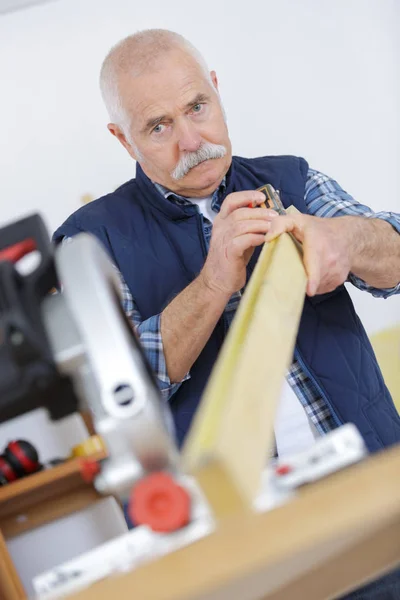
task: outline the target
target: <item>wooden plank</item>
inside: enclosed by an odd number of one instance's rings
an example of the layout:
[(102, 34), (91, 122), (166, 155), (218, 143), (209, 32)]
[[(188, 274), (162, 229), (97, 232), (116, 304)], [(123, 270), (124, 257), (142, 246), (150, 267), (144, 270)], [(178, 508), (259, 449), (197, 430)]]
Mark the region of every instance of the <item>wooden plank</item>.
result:
[[(81, 475), (81, 459), (76, 458), (51, 468), (29, 476), (0, 488), (0, 526), (4, 534), (8, 537), (50, 521), (85, 507), (90, 503), (101, 497), (95, 490), (92, 485), (85, 482)], [(98, 453), (90, 459), (99, 460), (106, 457), (105, 453)]]
[(31, 504), (27, 507), (4, 517), (0, 521), (0, 527), (6, 539), (9, 539), (20, 534), (69, 515), (73, 513), (84, 509), (102, 499), (99, 493), (91, 486), (87, 485), (74, 487), (60, 495), (45, 499), (35, 504)]
[(96, 432), (94, 428), (93, 419), (91, 412), (87, 410), (88, 411), (80, 411), (80, 414), (83, 420), (89, 435), (91, 436), (96, 435)]
[[(386, 537), (391, 527), (397, 536), (400, 528), (400, 447), (395, 447), (301, 490), (298, 497), (289, 503), (264, 514), (239, 513), (233, 517), (222, 520), (214, 533), (194, 544), (123, 575), (105, 579), (72, 596), (76, 600), (106, 600), (111, 597), (128, 600), (134, 597), (150, 600), (232, 600), (289, 599), (272, 595), (308, 573), (311, 578), (308, 589), (318, 580), (318, 567), (327, 578), (327, 583), (318, 599), (331, 598), (353, 583), (358, 585), (366, 578), (377, 575), (400, 560), (400, 545), (396, 536)], [(341, 555), (345, 557), (348, 550), (349, 570), (335, 570)], [(354, 580), (350, 578), (354, 565)], [(296, 598), (309, 597), (297, 594)], [(369, 553), (366, 559), (364, 549)]]
[(288, 584), (283, 586), (276, 592), (267, 596), (268, 600), (297, 600), (302, 597), (311, 600), (318, 600), (335, 597), (346, 594), (382, 576), (400, 564), (400, 519), (398, 518), (368, 533), (359, 540), (352, 540), (348, 548), (308, 571)]
[(259, 487), (261, 474), (269, 451), (274, 444), (273, 425), (277, 401), (279, 397), (284, 376), (291, 361), (306, 289), (306, 276), (300, 253), (289, 236), (285, 234), (263, 248), (213, 372), (183, 450), (183, 467), (196, 477), (213, 509), (216, 516), (226, 515), (249, 507)]
[(22, 600), (27, 597), (24, 589), (10, 555), (4, 538), (0, 531), (0, 600)]

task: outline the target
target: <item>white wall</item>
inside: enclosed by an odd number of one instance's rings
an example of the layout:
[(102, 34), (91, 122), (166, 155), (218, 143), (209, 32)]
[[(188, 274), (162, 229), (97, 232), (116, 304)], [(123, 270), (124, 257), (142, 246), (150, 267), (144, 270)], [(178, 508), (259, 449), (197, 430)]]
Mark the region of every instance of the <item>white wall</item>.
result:
[[(134, 164), (105, 129), (106, 117), (98, 92), (97, 79), (100, 64), (109, 47), (122, 37), (139, 29), (157, 26), (175, 29), (193, 40), (219, 75), (222, 95), (226, 106), (235, 153), (245, 155), (291, 153), (305, 156), (312, 166), (334, 177), (359, 200), (377, 209), (388, 209), (400, 212), (399, 86), (400, 58), (396, 45), (400, 9), (397, 0), (257, 0), (222, 2), (207, 0), (195, 4), (177, 0), (151, 0), (141, 3), (124, 0), (59, 0), (51, 3), (0, 17), (0, 65), (2, 132), (0, 139), (0, 224), (34, 209), (41, 209), (51, 230), (79, 205), (80, 197), (87, 192), (96, 196), (109, 191), (134, 174)], [(400, 297), (378, 302), (364, 294), (355, 294), (359, 311), (370, 332), (400, 320)]]
[(11, 12), (15, 12), (16, 10), (20, 10), (28, 6), (36, 4), (41, 4), (50, 0), (0, 0), (0, 14), (10, 13)]
[[(182, 0), (135, 2), (131, 0), (58, 0), (53, 2), (0, 17), (0, 224), (35, 210), (42, 211), (50, 229), (54, 229), (69, 213), (79, 207), (80, 198), (85, 192), (97, 196), (109, 191), (134, 175), (134, 163), (106, 130), (106, 115), (101, 103), (97, 82), (100, 63), (111, 45), (124, 36), (139, 29), (151, 27), (171, 28), (185, 35), (200, 49), (219, 76), (221, 92), (227, 112), (235, 154), (251, 156), (266, 154), (292, 153), (305, 156), (312, 166), (334, 177), (359, 200), (377, 210), (384, 209), (400, 212), (399, 81), (400, 63), (399, 28), (400, 8), (397, 0), (246, 0), (188, 2)], [(379, 302), (362, 293), (354, 293), (358, 309), (370, 332), (400, 321), (400, 297)]]

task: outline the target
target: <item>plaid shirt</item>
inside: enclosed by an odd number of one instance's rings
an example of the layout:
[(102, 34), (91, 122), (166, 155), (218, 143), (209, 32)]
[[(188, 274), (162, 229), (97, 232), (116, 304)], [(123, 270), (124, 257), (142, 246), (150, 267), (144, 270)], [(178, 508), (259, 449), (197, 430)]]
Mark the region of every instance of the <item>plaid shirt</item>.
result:
[[(320, 217), (357, 216), (368, 218), (379, 218), (388, 222), (400, 233), (400, 215), (389, 212), (374, 213), (370, 208), (357, 202), (339, 186), (337, 182), (317, 171), (309, 168), (305, 190), (305, 200), (309, 214)], [(178, 383), (171, 384), (167, 372), (160, 329), (160, 314), (143, 320), (127, 285), (120, 274), (124, 310), (135, 327), (151, 365), (157, 377), (160, 389), (165, 400), (170, 399), (184, 381), (190, 378), (190, 372)], [(295, 358), (287, 374), (287, 380), (304, 408), (305, 412), (320, 434), (327, 433), (338, 425), (327, 404), (314, 384)], [(377, 297), (385, 298), (400, 292), (400, 282), (396, 287), (389, 289), (378, 289), (370, 286), (351, 273), (348, 280), (361, 290), (365, 290)], [(223, 317), (227, 331), (233, 319), (242, 295), (242, 290), (233, 294), (225, 308)], [(191, 204), (189, 200), (179, 196), (155, 183), (159, 192), (177, 204)], [(222, 182), (220, 188), (214, 192), (212, 200), (212, 211), (219, 213), (226, 182)], [(202, 216), (204, 237), (208, 248), (211, 239), (212, 223)]]

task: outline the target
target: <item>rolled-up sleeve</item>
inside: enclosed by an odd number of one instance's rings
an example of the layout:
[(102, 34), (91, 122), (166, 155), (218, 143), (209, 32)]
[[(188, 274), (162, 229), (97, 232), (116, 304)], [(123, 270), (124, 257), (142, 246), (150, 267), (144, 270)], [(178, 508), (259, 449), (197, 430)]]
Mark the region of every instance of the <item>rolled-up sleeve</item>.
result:
[(172, 383), (168, 376), (161, 332), (161, 315), (157, 314), (147, 319), (143, 320), (137, 307), (133, 297), (121, 273), (116, 268), (120, 281), (120, 289), (122, 297), (122, 305), (125, 313), (137, 332), (140, 341), (152, 369), (155, 374), (163, 399), (167, 401), (173, 396), (182, 384), (191, 377), (189, 371), (180, 382)]
[[(188, 372), (180, 382), (172, 383), (168, 376), (163, 346), (161, 331), (161, 315), (159, 314), (143, 320), (127, 284), (118, 268), (113, 265), (118, 276), (123, 308), (128, 319), (134, 327), (152, 369), (156, 377), (158, 385), (164, 400), (168, 401), (180, 387), (182, 383), (190, 378), (190, 372)], [(62, 244), (71, 243), (74, 239), (70, 237), (63, 237)]]
[[(370, 219), (381, 219), (389, 223), (400, 235), (400, 215), (396, 213), (383, 211), (379, 212), (372, 211), (368, 206), (361, 204), (341, 188), (337, 182), (329, 177), (313, 169), (309, 169), (306, 185), (305, 194), (305, 200), (309, 214), (321, 217), (358, 216)], [(400, 282), (395, 286), (391, 288), (376, 288), (369, 285), (363, 280), (350, 272), (348, 279), (355, 286), (362, 291), (366, 291), (376, 297), (387, 298), (393, 295), (400, 293)]]

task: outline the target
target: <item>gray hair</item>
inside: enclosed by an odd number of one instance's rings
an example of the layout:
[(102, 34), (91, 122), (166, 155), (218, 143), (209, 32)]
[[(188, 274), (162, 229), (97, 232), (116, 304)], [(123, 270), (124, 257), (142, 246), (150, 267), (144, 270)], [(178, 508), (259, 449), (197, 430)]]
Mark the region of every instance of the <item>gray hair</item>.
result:
[(119, 79), (121, 75), (128, 74), (135, 78), (145, 71), (153, 69), (161, 56), (176, 48), (180, 48), (187, 52), (197, 61), (208, 80), (212, 84), (211, 77), (206, 62), (198, 50), (187, 40), (181, 35), (171, 31), (162, 29), (149, 29), (130, 35), (115, 45), (109, 52), (103, 62), (100, 74), (100, 88), (103, 100), (109, 115), (111, 122), (119, 126), (125, 134), (129, 136), (129, 118), (123, 105), (119, 91)]

